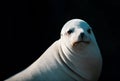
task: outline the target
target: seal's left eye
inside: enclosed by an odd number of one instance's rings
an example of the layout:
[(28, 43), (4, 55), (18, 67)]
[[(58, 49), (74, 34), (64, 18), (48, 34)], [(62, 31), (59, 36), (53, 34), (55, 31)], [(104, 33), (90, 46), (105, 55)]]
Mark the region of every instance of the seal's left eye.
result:
[(91, 33), (91, 29), (89, 29), (86, 31), (90, 34)]
[(75, 30), (71, 29), (66, 32), (69, 34), (70, 34)]

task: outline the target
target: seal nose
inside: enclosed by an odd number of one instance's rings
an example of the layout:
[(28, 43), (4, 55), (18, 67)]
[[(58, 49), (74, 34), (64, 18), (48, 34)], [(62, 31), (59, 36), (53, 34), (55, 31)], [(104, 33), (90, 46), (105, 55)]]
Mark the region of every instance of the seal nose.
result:
[(81, 35), (82, 40), (83, 39), (85, 34), (82, 32)]

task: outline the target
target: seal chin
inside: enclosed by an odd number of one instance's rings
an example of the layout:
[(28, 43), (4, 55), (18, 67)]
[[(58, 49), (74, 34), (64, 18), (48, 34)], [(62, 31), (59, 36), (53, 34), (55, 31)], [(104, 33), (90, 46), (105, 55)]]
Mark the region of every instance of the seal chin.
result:
[(73, 47), (74, 46), (81, 44), (89, 44), (91, 42), (89, 41), (79, 40), (81, 41), (77, 41), (73, 43)]

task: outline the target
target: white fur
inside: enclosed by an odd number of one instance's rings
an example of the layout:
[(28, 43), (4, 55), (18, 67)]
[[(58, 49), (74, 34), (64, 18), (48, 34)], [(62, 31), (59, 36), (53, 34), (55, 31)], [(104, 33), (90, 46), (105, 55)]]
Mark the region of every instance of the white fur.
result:
[[(42, 55), (42, 56), (31, 65), (27, 68), (21, 72), (13, 76), (6, 80), (4, 81), (97, 81), (100, 75), (101, 70), (102, 66), (102, 59), (99, 48), (97, 44), (96, 40), (92, 31), (89, 34), (87, 31), (90, 27), (84, 20), (78, 19), (73, 19), (69, 21), (63, 26), (63, 27), (61, 31), (61, 38), (52, 44)], [(73, 33), (68, 33), (69, 29), (71, 29), (72, 27), (74, 31), (71, 32)], [(81, 34), (82, 33), (84, 33), (84, 37), (82, 39)], [(83, 42), (77, 42), (83, 40)], [(85, 42), (84, 41), (87, 41), (87, 43)]]

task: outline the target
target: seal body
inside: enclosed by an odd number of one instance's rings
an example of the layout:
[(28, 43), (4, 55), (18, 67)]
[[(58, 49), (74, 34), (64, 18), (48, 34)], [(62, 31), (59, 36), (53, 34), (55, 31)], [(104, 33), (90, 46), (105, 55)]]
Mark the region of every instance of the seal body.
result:
[(11, 77), (4, 81), (97, 81), (99, 78), (101, 72), (102, 66), (102, 59), (99, 48), (97, 44), (96, 40), (90, 26), (84, 21), (80, 19), (73, 19), (69, 21), (63, 26), (63, 27), (61, 31), (61, 38), (53, 43), (34, 63), (24, 70), (17, 74)]

